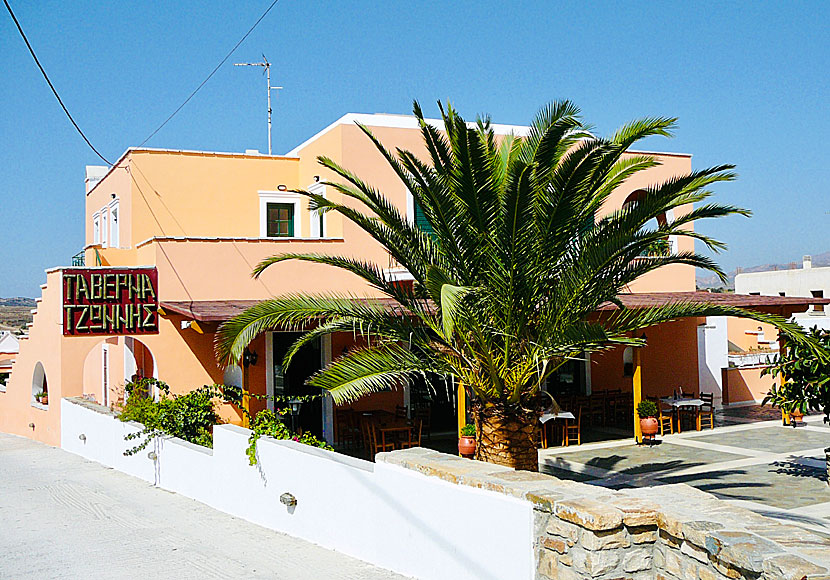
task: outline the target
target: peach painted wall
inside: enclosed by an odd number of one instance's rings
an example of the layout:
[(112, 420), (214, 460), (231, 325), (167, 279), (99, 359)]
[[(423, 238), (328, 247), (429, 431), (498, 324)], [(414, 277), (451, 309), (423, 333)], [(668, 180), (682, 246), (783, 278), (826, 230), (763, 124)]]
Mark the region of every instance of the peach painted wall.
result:
[[(132, 182), (128, 171), (129, 163), (128, 157), (121, 160), (91, 191), (86, 194), (85, 211), (85, 247), (93, 243), (93, 221), (92, 217), (94, 213), (109, 205), (113, 200), (113, 193), (119, 201), (119, 211), (121, 215), (119, 222), (119, 247), (130, 247), (132, 227), (129, 219), (125, 219), (133, 202), (132, 189)], [(88, 260), (86, 264), (95, 264)]]
[(723, 398), (724, 404), (732, 404), (748, 402), (755, 402), (760, 403), (771, 387), (775, 380), (769, 375), (761, 377), (760, 372), (765, 367), (744, 367), (736, 368), (722, 369), (723, 386)]
[[(690, 318), (647, 328), (636, 334), (647, 334), (648, 345), (641, 350), (643, 396), (670, 396), (680, 386), (697, 392), (699, 385), (697, 357), (697, 327), (702, 319)], [(633, 388), (632, 378), (623, 376), (623, 348), (617, 348), (603, 353), (595, 353), (591, 355), (591, 373), (592, 391), (600, 391), (619, 388), (629, 391)]]
[(778, 341), (778, 330), (772, 325), (748, 319), (731, 317), (727, 319), (727, 332), (728, 340), (736, 345), (745, 351), (752, 349), (757, 350), (761, 347), (766, 347), (769, 345), (759, 345), (757, 334), (746, 334), (746, 331), (756, 331), (760, 327), (764, 333), (764, 340)]

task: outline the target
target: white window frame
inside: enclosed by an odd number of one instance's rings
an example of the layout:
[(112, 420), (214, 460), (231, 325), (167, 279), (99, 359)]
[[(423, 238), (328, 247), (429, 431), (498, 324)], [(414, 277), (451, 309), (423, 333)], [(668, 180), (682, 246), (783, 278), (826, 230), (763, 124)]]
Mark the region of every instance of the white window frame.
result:
[(292, 192), (270, 191), (259, 191), (260, 237), (268, 239), (278, 239), (267, 235), (267, 203), (277, 203), (292, 204), (294, 207), (293, 213), (294, 231), (294, 238), (301, 238), (300, 204), (300, 195)]
[(109, 247), (108, 242), (109, 219), (108, 208), (106, 205), (100, 212), (101, 219), (100, 236), (100, 244), (103, 249)]
[(410, 225), (414, 225), (415, 221), (415, 204), (414, 197), (411, 191), (406, 187), (406, 219)]
[(120, 248), (120, 206), (119, 201), (117, 198), (108, 205), (109, 233), (109, 246), (115, 248)]
[[(316, 210), (309, 210), (309, 238), (326, 238), (327, 222), (326, 215)], [(308, 192), (326, 197), (326, 186), (321, 183), (315, 183), (308, 187)], [(322, 224), (322, 231), (320, 231), (321, 227)]]
[(95, 212), (92, 217), (92, 233), (92, 244), (100, 244), (101, 240), (101, 216), (100, 212)]

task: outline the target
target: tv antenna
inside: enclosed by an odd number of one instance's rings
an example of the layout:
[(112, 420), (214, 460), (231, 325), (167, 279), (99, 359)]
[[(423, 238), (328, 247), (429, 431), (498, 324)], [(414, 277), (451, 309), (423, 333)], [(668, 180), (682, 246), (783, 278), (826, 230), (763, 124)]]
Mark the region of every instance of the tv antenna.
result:
[(272, 122), (271, 91), (284, 89), (282, 86), (271, 86), (270, 81), (270, 70), (271, 64), (263, 54), (263, 62), (247, 63), (234, 63), (234, 66), (251, 66), (264, 67), (267, 81), (267, 108), (268, 130), (268, 154), (272, 155), (272, 141), (271, 134)]

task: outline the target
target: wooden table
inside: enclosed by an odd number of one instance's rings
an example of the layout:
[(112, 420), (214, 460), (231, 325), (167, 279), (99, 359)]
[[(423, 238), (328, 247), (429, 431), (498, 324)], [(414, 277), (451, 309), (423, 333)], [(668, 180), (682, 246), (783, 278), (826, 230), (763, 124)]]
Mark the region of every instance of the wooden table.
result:
[(564, 420), (575, 419), (573, 412), (561, 411), (558, 413), (545, 413), (540, 417), (540, 421), (542, 424), (542, 446), (544, 449), (548, 449), (547, 423), (552, 420), (562, 419)]
[(380, 432), (383, 445), (385, 449), (386, 443), (386, 434), (405, 433), (407, 436), (407, 442), (409, 439), (409, 435), (411, 431), (411, 426), (407, 424), (393, 424), (385, 426), (380, 426), (376, 429)]
[[(684, 407), (698, 409), (706, 403), (698, 398), (684, 398), (676, 399), (672, 397), (666, 397), (661, 399), (661, 402), (672, 406), (675, 411), (678, 411), (677, 418), (677, 432), (681, 434), (681, 424), (679, 412), (683, 410)], [(696, 430), (699, 431), (701, 430), (699, 415), (696, 419)]]

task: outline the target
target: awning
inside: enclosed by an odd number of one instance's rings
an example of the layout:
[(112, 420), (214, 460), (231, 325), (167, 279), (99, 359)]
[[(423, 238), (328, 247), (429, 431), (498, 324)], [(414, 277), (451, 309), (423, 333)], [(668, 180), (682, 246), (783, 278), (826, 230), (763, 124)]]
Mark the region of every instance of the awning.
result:
[[(617, 296), (625, 308), (642, 309), (682, 302), (719, 305), (749, 309), (786, 316), (804, 311), (811, 305), (830, 305), (830, 299), (806, 297), (791, 297), (748, 295), (702, 292), (660, 292), (658, 293), (627, 293)], [(202, 322), (222, 322), (242, 313), (246, 309), (258, 304), (258, 300), (210, 300), (206, 301), (161, 301), (160, 306), (166, 313), (180, 315), (190, 319)], [(391, 310), (397, 308), (397, 303), (391, 298), (364, 299), (385, 306)], [(617, 305), (607, 301), (598, 308), (598, 312), (610, 311), (618, 309)]]

